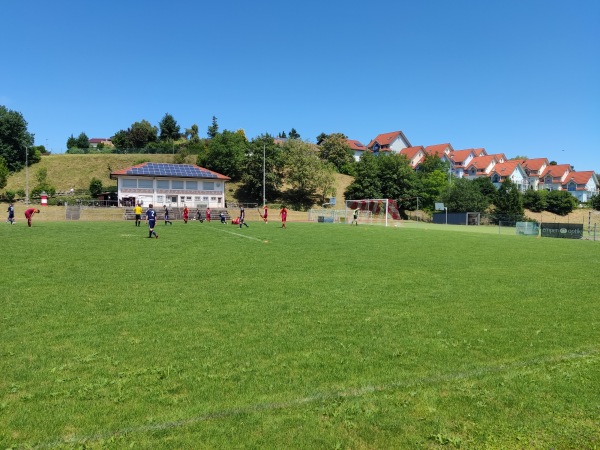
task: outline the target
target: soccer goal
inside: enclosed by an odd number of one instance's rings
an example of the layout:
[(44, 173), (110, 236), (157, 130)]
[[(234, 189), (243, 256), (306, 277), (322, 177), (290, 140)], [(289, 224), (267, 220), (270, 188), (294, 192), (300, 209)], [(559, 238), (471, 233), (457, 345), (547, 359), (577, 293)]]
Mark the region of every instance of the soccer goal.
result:
[[(397, 203), (393, 200), (389, 199), (358, 199), (356, 200), (346, 200), (345, 205), (345, 223), (352, 224), (358, 222), (358, 224), (378, 224), (387, 226), (394, 221), (397, 224), (401, 219)], [(354, 215), (358, 216), (355, 222)]]

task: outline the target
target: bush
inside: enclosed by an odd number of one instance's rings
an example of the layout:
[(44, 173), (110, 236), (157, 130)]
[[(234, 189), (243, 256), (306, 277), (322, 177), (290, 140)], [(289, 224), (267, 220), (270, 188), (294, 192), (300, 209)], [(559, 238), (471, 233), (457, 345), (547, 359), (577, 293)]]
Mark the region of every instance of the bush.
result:
[(546, 197), (547, 205), (546, 210), (552, 213), (559, 215), (564, 216), (570, 213), (574, 210), (577, 205), (577, 200), (572, 194), (567, 191), (549, 191)]
[(16, 192), (14, 191), (8, 190), (4, 192), (4, 198), (7, 202), (12, 203), (14, 200), (16, 196)]

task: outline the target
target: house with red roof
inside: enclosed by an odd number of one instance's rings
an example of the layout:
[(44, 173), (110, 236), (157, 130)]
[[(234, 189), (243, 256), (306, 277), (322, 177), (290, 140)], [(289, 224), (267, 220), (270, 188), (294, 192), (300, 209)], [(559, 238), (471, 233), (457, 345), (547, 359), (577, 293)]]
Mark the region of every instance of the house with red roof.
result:
[(106, 147), (113, 147), (113, 143), (112, 143), (111, 139), (105, 138), (91, 138), (90, 140), (89, 138), (90, 147), (95, 148), (99, 145), (97, 144), (102, 144)]
[(361, 156), (365, 153), (364, 152), (368, 150), (366, 146), (359, 141), (357, 140), (347, 139), (346, 142), (347, 144), (350, 148), (352, 150), (355, 161), (359, 161)]
[(226, 176), (195, 165), (187, 164), (173, 164), (146, 162), (111, 172), (110, 179), (117, 179), (117, 191), (120, 204), (124, 206), (132, 206), (136, 204), (149, 205), (167, 205), (175, 207), (202, 208), (225, 208), (225, 183), (231, 179)]
[(473, 158), (465, 168), (464, 175), (467, 179), (472, 179), (483, 176), (488, 176), (498, 161), (494, 155), (486, 155), (484, 156), (478, 156)]
[(401, 130), (387, 133), (380, 134), (367, 145), (367, 148), (375, 154), (382, 152), (386, 152), (398, 154), (404, 148), (411, 147), (410, 143)]
[(488, 175), (493, 184), (498, 188), (506, 179), (510, 179), (522, 193), (526, 189), (527, 181), (527, 175), (520, 162), (520, 160), (508, 160), (510, 161), (498, 162), (494, 166)]
[(466, 149), (464, 150), (457, 150), (450, 153), (450, 158), (453, 172), (456, 177), (461, 178), (464, 176), (465, 170), (468, 165), (473, 159), (476, 155), (473, 149)]
[(438, 144), (427, 146), (424, 151), (428, 155), (435, 155), (444, 161), (451, 162), (450, 158), (450, 154), (454, 151), (450, 143), (446, 143), (442, 144)]
[(582, 171), (578, 172), (569, 172), (562, 185), (562, 189), (568, 191), (577, 198), (578, 202), (587, 202), (595, 195), (599, 195), (599, 184), (597, 176), (594, 171)]
[(541, 175), (549, 164), (548, 158), (533, 158), (531, 159), (524, 159), (520, 161), (527, 175), (527, 189), (539, 190), (540, 175)]
[(416, 169), (421, 162), (425, 156), (424, 147), (422, 146), (417, 146), (415, 147), (408, 147), (401, 150), (400, 154), (405, 156), (409, 161), (410, 164), (413, 169)]
[(540, 177), (539, 184), (539, 189), (552, 190), (562, 190), (562, 187), (569, 173), (572, 172), (570, 164), (560, 164), (558, 165), (548, 165), (542, 173)]

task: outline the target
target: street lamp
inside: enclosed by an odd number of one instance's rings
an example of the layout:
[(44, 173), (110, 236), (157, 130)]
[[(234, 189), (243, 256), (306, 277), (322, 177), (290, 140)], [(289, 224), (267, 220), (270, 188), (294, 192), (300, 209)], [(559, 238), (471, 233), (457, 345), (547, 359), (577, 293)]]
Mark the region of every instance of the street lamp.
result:
[(267, 144), (263, 143), (263, 211), (266, 204), (266, 185), (265, 187), (266, 181), (265, 183), (266, 177), (266, 145)]
[(26, 166), (26, 187), (25, 191), (26, 195), (25, 202), (28, 206), (29, 202), (29, 196), (28, 177), (28, 147), (26, 143), (23, 145), (25, 146)]

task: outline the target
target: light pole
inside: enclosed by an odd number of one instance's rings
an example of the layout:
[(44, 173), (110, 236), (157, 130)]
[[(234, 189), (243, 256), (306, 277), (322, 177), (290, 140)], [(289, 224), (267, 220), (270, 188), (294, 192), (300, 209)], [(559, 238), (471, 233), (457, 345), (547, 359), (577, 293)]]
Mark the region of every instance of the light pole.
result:
[(266, 204), (266, 188), (265, 184), (266, 176), (266, 144), (263, 144), (263, 211)]
[(29, 203), (29, 197), (28, 178), (28, 147), (26, 143), (25, 145), (26, 167), (26, 197), (25, 201), (28, 206)]

